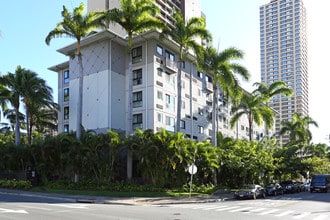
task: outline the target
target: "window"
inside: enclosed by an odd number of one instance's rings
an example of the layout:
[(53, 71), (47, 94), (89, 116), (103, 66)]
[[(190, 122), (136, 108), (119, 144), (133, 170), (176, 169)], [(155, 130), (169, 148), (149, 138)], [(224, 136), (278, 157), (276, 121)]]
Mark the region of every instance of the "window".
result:
[(69, 118), (69, 107), (64, 107), (64, 120), (70, 119)]
[(183, 120), (181, 120), (180, 123), (180, 128), (185, 129), (186, 127), (185, 121)]
[(158, 54), (162, 56), (163, 54), (163, 48), (161, 46), (157, 45), (156, 51)]
[(132, 50), (132, 63), (134, 63), (141, 62), (142, 60), (142, 46), (134, 48)]
[(161, 100), (163, 100), (163, 93), (161, 91), (157, 91), (157, 98)]
[(166, 50), (165, 53), (166, 58), (167, 58), (172, 61), (175, 61), (175, 57), (174, 54)]
[(160, 113), (158, 113), (157, 116), (158, 122), (163, 123), (163, 115)]
[(175, 119), (172, 117), (166, 116), (165, 121), (166, 125), (165, 129), (168, 131), (174, 132), (175, 131), (174, 127), (175, 129)]
[(136, 69), (138, 70), (133, 70), (133, 85), (138, 85), (142, 84), (142, 69)]
[(162, 77), (163, 69), (159, 68), (157, 68), (157, 75), (160, 77)]
[(143, 120), (142, 115), (141, 113), (139, 114), (134, 114), (133, 117), (133, 129), (138, 129), (136, 128), (142, 129), (142, 118)]
[(170, 96), (171, 95), (166, 94), (166, 101), (165, 99), (166, 103), (166, 108), (174, 111), (174, 103), (175, 105), (174, 101), (175, 103), (174, 99), (175, 101), (174, 97)]
[(198, 126), (198, 132), (201, 134), (205, 133), (204, 132), (204, 127), (202, 126)]
[(65, 88), (64, 91), (64, 100), (65, 102), (69, 101), (69, 88)]
[(64, 73), (64, 84), (70, 83), (69, 82), (69, 70), (65, 70)]
[(68, 133), (69, 131), (69, 126), (70, 125), (66, 124), (64, 125), (64, 129), (63, 129), (65, 133)]
[(141, 107), (142, 105), (142, 91), (138, 91), (140, 92), (134, 92), (133, 95), (133, 108), (137, 107)]

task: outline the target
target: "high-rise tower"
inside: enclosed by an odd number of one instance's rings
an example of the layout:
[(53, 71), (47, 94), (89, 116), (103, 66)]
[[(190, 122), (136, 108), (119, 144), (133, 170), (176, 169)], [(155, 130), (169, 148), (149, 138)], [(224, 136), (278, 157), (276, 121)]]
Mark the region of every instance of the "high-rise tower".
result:
[[(308, 116), (309, 102), (308, 75), (307, 48), (306, 29), (306, 11), (302, 0), (271, 0), (270, 3), (260, 6), (260, 46), (261, 82), (267, 85), (279, 80), (285, 82), (287, 86), (293, 90), (294, 95), (288, 99), (284, 96), (277, 96), (272, 99), (269, 104), (277, 113), (275, 126), (277, 134), (281, 127), (281, 121), (291, 120), (294, 112), (298, 112)], [(283, 143), (287, 142), (288, 138), (282, 138), (281, 141)]]

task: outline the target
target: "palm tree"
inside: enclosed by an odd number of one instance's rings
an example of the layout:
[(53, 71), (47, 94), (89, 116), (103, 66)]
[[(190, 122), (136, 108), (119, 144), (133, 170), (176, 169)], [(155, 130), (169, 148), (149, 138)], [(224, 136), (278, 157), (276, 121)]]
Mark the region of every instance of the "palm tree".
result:
[[(252, 92), (252, 94), (261, 96), (264, 101), (266, 106), (269, 106), (269, 102), (273, 97), (278, 95), (282, 95), (282, 94), (288, 97), (292, 96), (293, 92), (291, 89), (286, 86), (285, 82), (281, 81), (276, 81), (267, 86), (266, 84), (258, 82), (254, 83), (253, 85), (258, 87)], [(268, 132), (267, 125), (266, 126), (266, 136), (268, 136), (269, 130)]]
[(57, 26), (51, 31), (47, 34), (45, 41), (48, 46), (53, 38), (65, 36), (76, 39), (77, 43), (77, 49), (76, 54), (78, 58), (78, 63), (79, 69), (78, 73), (79, 87), (78, 85), (77, 122), (76, 135), (79, 140), (81, 136), (82, 116), (82, 104), (83, 74), (83, 67), (81, 49), (81, 40), (86, 37), (97, 29), (103, 26), (103, 24), (100, 19), (100, 15), (95, 12), (89, 12), (85, 15), (83, 15), (85, 8), (84, 4), (82, 2), (79, 7), (73, 9), (73, 13), (70, 13), (64, 5), (61, 13), (63, 20), (57, 24)]
[(312, 119), (312, 118), (308, 116), (304, 116), (300, 113), (295, 112), (292, 117), (292, 121), (284, 121), (282, 122), (282, 126), (279, 132), (280, 136), (281, 135), (289, 134), (289, 140), (293, 143), (304, 143), (308, 144), (312, 139), (312, 134), (308, 127), (311, 125), (318, 127), (318, 126), (317, 122)]
[(274, 122), (273, 117), (274, 119), (274, 113), (270, 108), (265, 105), (264, 106), (263, 99), (259, 96), (254, 96), (245, 92), (242, 97), (238, 104), (235, 103), (232, 107), (232, 108), (231, 112), (234, 114), (231, 119), (230, 122), (231, 127), (234, 127), (235, 123), (244, 115), (246, 115), (248, 119), (249, 131), (249, 138), (250, 142), (252, 140), (253, 128), (253, 123), (255, 123), (260, 126), (263, 122), (264, 121), (268, 127), (268, 129), (272, 127)]
[(22, 82), (24, 81), (26, 70), (18, 66), (15, 71), (15, 73), (7, 73), (7, 74), (0, 77), (0, 83), (5, 87), (2, 87), (2, 94), (7, 94), (7, 97), (2, 97), (3, 101), (8, 102), (9, 102), (12, 107), (14, 108), (15, 122), (15, 144), (18, 145), (20, 144), (20, 121), (21, 121), (19, 117), (20, 116), (20, 112), (19, 111), (21, 98), (23, 93)]
[(52, 88), (47, 85), (45, 80), (38, 77), (36, 73), (27, 69), (25, 72), (24, 79), (21, 83), (22, 92), (21, 97), (22, 95), (22, 100), (21, 100), (24, 104), (26, 112), (26, 121), (28, 140), (28, 145), (31, 146), (32, 136), (32, 132), (33, 128), (36, 124), (34, 123), (33, 118), (39, 114), (44, 108), (56, 108), (57, 104), (53, 102)]
[(216, 124), (218, 116), (218, 92), (219, 86), (226, 96), (234, 100), (241, 95), (241, 91), (237, 77), (237, 76), (241, 76), (243, 79), (248, 80), (250, 76), (246, 68), (239, 64), (234, 62), (235, 61), (243, 58), (243, 52), (235, 48), (231, 47), (226, 49), (221, 52), (217, 52), (213, 47), (207, 47), (199, 54), (198, 59), (198, 65), (201, 70), (207, 72), (213, 76), (213, 92), (212, 115), (212, 145), (216, 147), (217, 141), (217, 128)]
[(210, 40), (212, 35), (206, 30), (206, 26), (205, 19), (201, 17), (193, 17), (185, 21), (185, 20), (181, 12), (177, 11), (173, 13), (174, 23), (173, 22), (174, 28), (165, 28), (162, 33), (161, 38), (168, 36), (178, 44), (179, 48), (178, 68), (177, 81), (177, 112), (176, 131), (180, 133), (181, 112), (182, 94), (181, 96), (182, 86), (181, 74), (182, 70), (182, 63), (191, 48), (196, 55), (201, 49), (201, 43), (197, 43), (197, 39), (201, 40)]
[[(154, 0), (121, 0), (121, 4), (120, 8), (115, 8), (107, 10), (103, 13), (102, 20), (106, 23), (117, 23), (126, 31), (128, 40), (127, 47), (129, 59), (128, 74), (128, 101), (127, 116), (126, 131), (126, 135), (131, 135), (133, 132), (133, 74), (132, 56), (133, 37), (148, 30), (159, 28), (163, 28), (163, 24), (157, 17), (159, 10), (154, 4)], [(132, 156), (130, 150), (128, 150), (127, 157), (127, 176), (129, 180), (132, 176)]]

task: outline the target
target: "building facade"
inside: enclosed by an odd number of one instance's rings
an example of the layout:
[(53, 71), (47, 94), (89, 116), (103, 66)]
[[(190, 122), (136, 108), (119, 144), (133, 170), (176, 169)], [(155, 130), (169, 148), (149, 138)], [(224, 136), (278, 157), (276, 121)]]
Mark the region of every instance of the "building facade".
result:
[[(291, 120), (293, 113), (298, 112), (306, 116), (309, 112), (309, 97), (307, 52), (306, 21), (306, 11), (304, 5), (303, 0), (271, 0), (270, 3), (260, 6), (260, 47), (261, 81), (267, 85), (279, 80), (285, 82), (287, 86), (293, 90), (294, 95), (288, 99), (284, 96), (275, 96), (270, 102), (269, 106), (275, 110), (276, 114), (275, 132), (278, 133), (281, 127), (281, 121)], [(283, 143), (287, 142), (288, 137), (276, 137)]]
[[(109, 129), (125, 133), (126, 125), (128, 96), (129, 72), (128, 67), (129, 59), (127, 51), (127, 40), (124, 33), (120, 33), (121, 29), (117, 26), (90, 36), (81, 42), (81, 49), (83, 64), (83, 95), (82, 124), (85, 129), (105, 132)], [(171, 40), (160, 40), (158, 31), (151, 31), (134, 37), (132, 54), (133, 66), (133, 128), (157, 130), (164, 128), (168, 131), (175, 132), (177, 105), (177, 65), (179, 49), (177, 44)], [(212, 112), (213, 94), (212, 77), (207, 73), (199, 72), (196, 67), (193, 55), (190, 55), (183, 64), (182, 71), (182, 95), (181, 126), (180, 131), (190, 138), (201, 141), (210, 138), (212, 134)], [(78, 70), (77, 59), (74, 55), (76, 50), (76, 44), (71, 44), (57, 51), (71, 58), (66, 62), (48, 68), (58, 73), (58, 101), (60, 106), (58, 132), (76, 131), (76, 118), (78, 95)], [(249, 134), (247, 117), (241, 118), (234, 128), (230, 127), (231, 111), (231, 103), (223, 97), (220, 90), (218, 100), (218, 130), (226, 136), (241, 139), (248, 139)], [(161, 11), (168, 11), (164, 14), (170, 13), (170, 7), (180, 8), (185, 13), (185, 17), (194, 16), (201, 16), (200, 4), (198, 0), (177, 1), (167, 1), (157, 0), (156, 4), (162, 7)], [(89, 0), (88, 5), (89, 10), (101, 10), (117, 3), (119, 1)], [(260, 139), (265, 133), (264, 126), (254, 126), (253, 139)], [(190, 7), (191, 11), (185, 9), (189, 5), (194, 5)]]

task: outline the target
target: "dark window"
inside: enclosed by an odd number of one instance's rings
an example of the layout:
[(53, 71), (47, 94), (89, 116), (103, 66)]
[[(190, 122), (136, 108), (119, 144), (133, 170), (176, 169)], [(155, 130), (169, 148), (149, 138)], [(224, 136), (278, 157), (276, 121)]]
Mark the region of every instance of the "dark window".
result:
[(67, 119), (69, 119), (69, 107), (64, 107), (64, 117), (65, 121)]
[(175, 57), (174, 54), (166, 50), (165, 53), (166, 58), (170, 59), (171, 61), (175, 61)]
[(141, 113), (139, 114), (134, 114), (133, 117), (133, 129), (138, 129), (136, 128), (142, 129), (142, 118), (143, 120), (142, 115)]
[(69, 101), (69, 88), (65, 88), (64, 91), (64, 100), (65, 102)]
[(185, 129), (186, 127), (185, 122), (186, 121), (182, 120), (180, 122), (180, 128)]
[(70, 125), (66, 124), (64, 126), (64, 132), (67, 133), (69, 132), (69, 126)]
[(140, 92), (134, 92), (133, 95), (133, 105), (134, 109), (136, 107), (141, 107), (142, 105), (142, 91), (138, 91)]
[(138, 85), (142, 84), (142, 69), (136, 69), (138, 70), (133, 70), (133, 85)]
[(132, 63), (134, 63), (141, 62), (142, 60), (142, 46), (134, 48), (132, 50)]
[(70, 83), (69, 82), (69, 70), (65, 70), (64, 73), (64, 84)]

